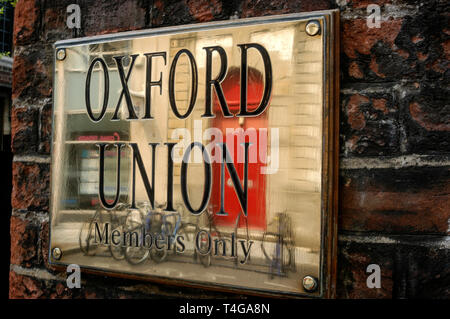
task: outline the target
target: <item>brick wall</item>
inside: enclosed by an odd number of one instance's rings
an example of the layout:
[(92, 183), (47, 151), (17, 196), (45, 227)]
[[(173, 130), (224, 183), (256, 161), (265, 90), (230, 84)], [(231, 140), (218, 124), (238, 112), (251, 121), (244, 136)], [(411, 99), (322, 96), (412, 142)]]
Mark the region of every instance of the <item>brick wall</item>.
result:
[[(211, 0), (166, 0), (76, 1), (81, 7), (81, 30), (71, 30), (66, 27), (66, 7), (74, 1), (48, 0), (19, 0), (15, 12), (12, 123), (13, 177), (11, 231), (10, 298), (16, 298), (175, 297), (208, 297), (231, 296), (227, 294), (89, 275), (82, 275), (82, 289), (66, 289), (64, 275), (54, 271), (47, 265), (48, 234), (49, 184), (53, 42), (61, 39), (157, 27), (228, 19), (236, 13), (240, 18), (336, 8), (341, 9), (341, 84), (339, 244), (337, 293), (339, 298), (450, 298), (450, 292), (450, 133), (449, 78), (450, 31), (448, 17), (450, 5), (446, 0), (421, 1), (417, 0), (245, 0), (239, 1)], [(381, 265), (382, 289), (369, 289), (366, 285), (366, 267), (372, 263)], [(368, 28), (366, 6), (372, 3), (380, 4), (382, 16), (381, 28)]]

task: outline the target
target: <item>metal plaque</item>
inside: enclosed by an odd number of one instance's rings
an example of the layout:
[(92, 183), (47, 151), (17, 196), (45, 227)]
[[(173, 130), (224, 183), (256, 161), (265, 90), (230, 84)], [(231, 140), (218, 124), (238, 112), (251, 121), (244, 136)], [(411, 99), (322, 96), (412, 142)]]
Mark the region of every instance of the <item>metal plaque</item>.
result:
[(77, 264), (85, 271), (231, 291), (246, 291), (261, 294), (333, 297), (335, 232), (337, 118), (336, 95), (337, 89), (336, 38), (337, 18), (336, 11), (306, 13), (157, 29), (59, 41), (55, 46), (53, 134), (51, 173), (51, 217), (50, 264), (58, 266)]

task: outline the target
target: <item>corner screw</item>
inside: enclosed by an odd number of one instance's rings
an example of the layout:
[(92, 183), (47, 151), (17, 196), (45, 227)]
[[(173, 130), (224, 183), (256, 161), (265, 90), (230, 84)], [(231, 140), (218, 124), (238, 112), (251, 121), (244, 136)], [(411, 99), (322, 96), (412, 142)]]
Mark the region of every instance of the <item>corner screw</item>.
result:
[(305, 30), (308, 35), (313, 36), (320, 34), (321, 29), (319, 21), (315, 20), (312, 20), (307, 23)]
[(302, 281), (303, 287), (307, 292), (313, 292), (317, 289), (318, 285), (318, 283), (316, 279), (314, 277), (310, 276), (305, 276)]
[(60, 248), (57, 247), (52, 250), (52, 255), (55, 260), (59, 260), (61, 258), (62, 254), (62, 252)]
[(58, 49), (56, 55), (57, 60), (61, 61), (65, 59), (66, 57), (66, 51), (63, 47), (62, 49)]

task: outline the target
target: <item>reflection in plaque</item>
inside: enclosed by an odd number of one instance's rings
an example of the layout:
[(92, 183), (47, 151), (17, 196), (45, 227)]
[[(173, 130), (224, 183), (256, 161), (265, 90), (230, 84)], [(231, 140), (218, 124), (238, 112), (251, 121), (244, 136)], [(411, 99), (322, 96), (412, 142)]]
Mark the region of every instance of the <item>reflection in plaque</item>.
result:
[(119, 39), (105, 37), (78, 44), (64, 41), (57, 44), (57, 50), (65, 49), (65, 59), (55, 61), (54, 125), (52, 170), (51, 249), (58, 248), (64, 253), (51, 261), (56, 264), (78, 264), (84, 268), (127, 275), (134, 275), (228, 288), (240, 288), (272, 293), (322, 295), (321, 289), (307, 291), (301, 282), (306, 275), (322, 283), (324, 220), (326, 216), (323, 172), (329, 155), (324, 149), (328, 136), (324, 114), (329, 102), (323, 95), (329, 93), (324, 76), (330, 54), (326, 47), (331, 19), (329, 13), (316, 18), (324, 32), (311, 37), (304, 29), (310, 18), (298, 14), (285, 19), (269, 19), (263, 23), (226, 23), (225, 27), (200, 27), (199, 31), (179, 28), (169, 32), (130, 35)]

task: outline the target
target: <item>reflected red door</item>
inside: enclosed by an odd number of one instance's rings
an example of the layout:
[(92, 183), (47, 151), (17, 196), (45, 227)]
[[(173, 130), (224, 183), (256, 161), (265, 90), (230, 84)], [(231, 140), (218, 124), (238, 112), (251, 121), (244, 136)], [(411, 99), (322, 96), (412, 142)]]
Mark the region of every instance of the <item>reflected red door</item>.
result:
[[(248, 172), (248, 213), (247, 221), (242, 213), (238, 227), (245, 227), (247, 222), (250, 229), (266, 229), (266, 184), (265, 175), (261, 173), (262, 167), (267, 165), (260, 160), (265, 159), (267, 148), (267, 117), (266, 112), (257, 117), (237, 117), (225, 118), (220, 107), (216, 95), (214, 101), (214, 107), (215, 117), (212, 122), (212, 126), (222, 131), (223, 140), (226, 144), (243, 187), (244, 165), (244, 147), (240, 144), (244, 142), (250, 142)], [(236, 220), (242, 209), (227, 168), (225, 166), (224, 209), (228, 216), (216, 215), (220, 211), (221, 163), (213, 163), (213, 179), (211, 201), (211, 207), (216, 225), (227, 226), (235, 226)], [(224, 94), (231, 113), (238, 114), (240, 107), (240, 69), (236, 67), (231, 67), (222, 83)], [(259, 71), (253, 68), (248, 68), (248, 105), (247, 109), (251, 111), (257, 108), (263, 94), (263, 76)], [(212, 156), (219, 149), (217, 146), (212, 152)]]

